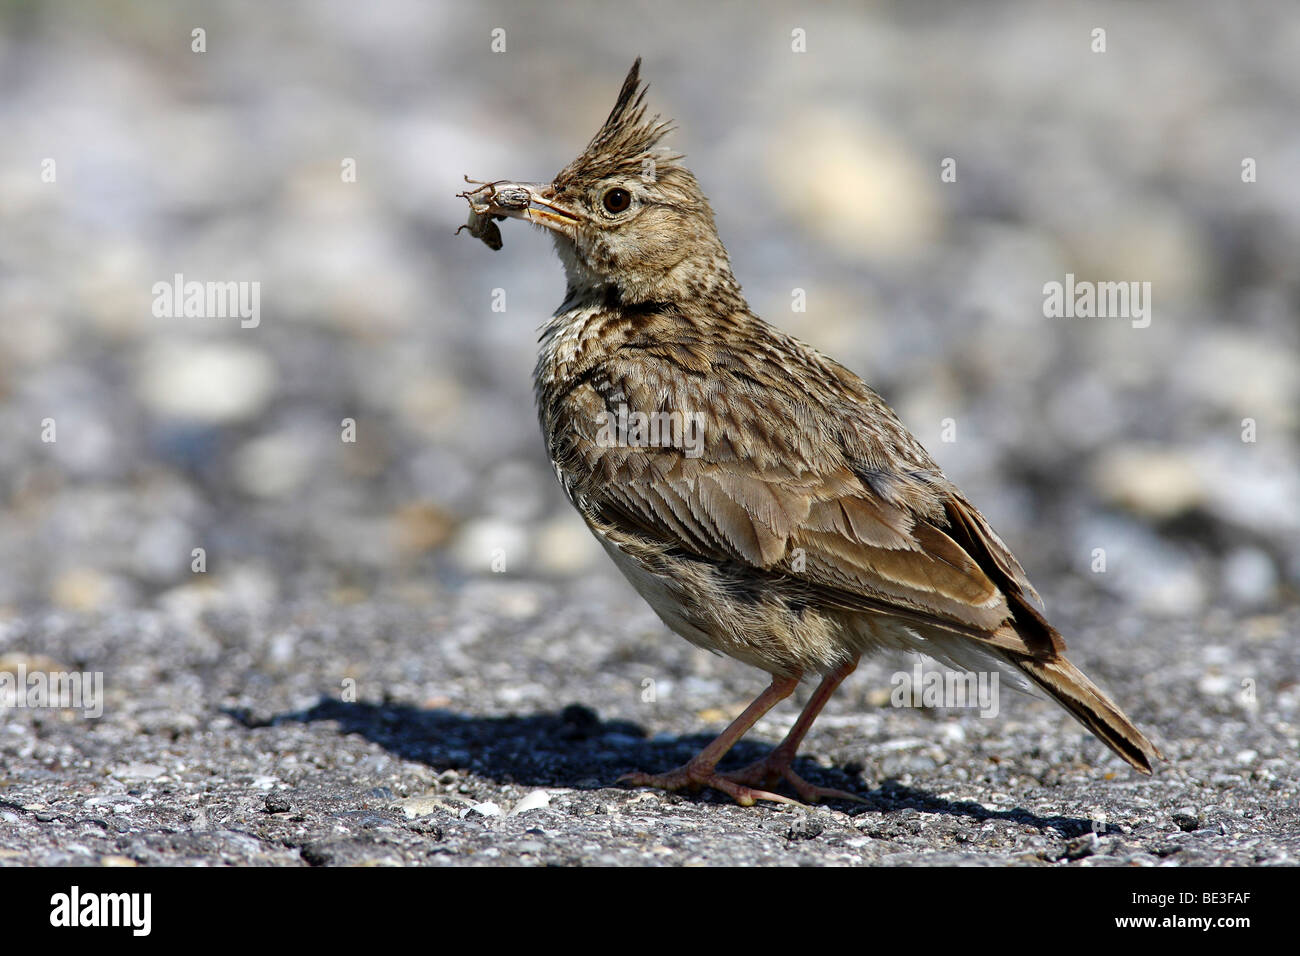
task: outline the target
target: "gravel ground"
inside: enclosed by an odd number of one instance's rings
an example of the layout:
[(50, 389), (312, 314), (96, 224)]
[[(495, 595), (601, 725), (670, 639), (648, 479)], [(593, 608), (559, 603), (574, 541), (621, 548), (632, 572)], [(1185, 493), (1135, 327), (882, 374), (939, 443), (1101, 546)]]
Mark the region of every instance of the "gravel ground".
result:
[[(406, 596), (258, 609), (207, 603), (201, 593), (177, 596), (172, 609), (88, 618), (56, 613), (22, 623), (28, 639), (51, 657), (42, 666), (104, 671), (105, 716), (92, 722), (73, 711), (9, 709), (0, 725), (0, 861), (10, 864), (67, 865), (593, 864), (1018, 864), (1044, 866), (1297, 864), (1300, 860), (1300, 821), (1294, 765), (1300, 696), (1300, 614), (1164, 622), (1153, 628), (1099, 624), (1117, 609), (1066, 604), (1056, 614), (1073, 627), (1075, 656), (1107, 683), (1171, 758), (1149, 779), (1128, 770), (1048, 702), (1007, 693), (995, 718), (968, 711), (891, 707), (889, 663), (866, 666), (834, 699), (803, 750), (801, 769), (812, 780), (861, 794), (864, 805), (738, 807), (717, 795), (690, 797), (613, 787), (621, 771), (672, 766), (687, 758), (760, 688), (759, 674), (695, 650), (667, 633), (612, 576), (584, 586), (507, 579), (470, 584), (435, 604)], [(785, 731), (796, 710), (788, 703), (759, 724), (734, 757), (751, 760)], [(1253, 703), (1240, 689), (1255, 681)]]
[[(827, 4), (811, 9), (775, 1), (662, 8), (409, 0), (254, 3), (0, 3), (0, 316), (0, 673), (74, 671), (103, 674), (103, 716), (21, 706), (0, 681), (0, 864), (696, 863), (1296, 864), (1300, 720), (1300, 193), (1297, 184), (1300, 22), (1272, 3)], [(638, 53), (653, 107), (678, 121), (672, 139), (701, 181), (752, 307), (871, 381), (1018, 553), (1082, 668), (1106, 686), (1170, 757), (1150, 780), (1131, 773), (1053, 705), (1006, 692), (996, 715), (890, 705), (897, 660), (865, 665), (838, 693), (803, 748), (800, 773), (867, 801), (805, 810), (615, 789), (619, 774), (680, 764), (761, 690), (762, 676), (672, 637), (619, 577), (563, 499), (543, 453), (530, 397), (537, 328), (562, 297), (562, 275), (546, 240), (510, 222), (498, 253), (461, 234), (463, 178), (549, 178), (589, 140)], [(1150, 322), (1047, 316), (1043, 287), (1067, 279), (1151, 283)], [(159, 310), (156, 287), (186, 281), (259, 283), (258, 321)], [(755, 727), (737, 762), (781, 738), (797, 709), (790, 701)]]

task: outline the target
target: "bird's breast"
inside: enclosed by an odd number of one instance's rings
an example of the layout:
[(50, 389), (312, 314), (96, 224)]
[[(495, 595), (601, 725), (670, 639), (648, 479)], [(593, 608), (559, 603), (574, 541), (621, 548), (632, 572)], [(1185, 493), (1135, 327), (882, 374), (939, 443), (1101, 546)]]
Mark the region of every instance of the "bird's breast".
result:
[(592, 304), (559, 312), (543, 327), (541, 347), (534, 375), (535, 393), (541, 430), (557, 476), (574, 503), (580, 505), (581, 486), (594, 477), (605, 449), (598, 440), (597, 425), (600, 416), (614, 396), (608, 395), (610, 383), (602, 367), (616, 344), (610, 340), (611, 314), (604, 306)]

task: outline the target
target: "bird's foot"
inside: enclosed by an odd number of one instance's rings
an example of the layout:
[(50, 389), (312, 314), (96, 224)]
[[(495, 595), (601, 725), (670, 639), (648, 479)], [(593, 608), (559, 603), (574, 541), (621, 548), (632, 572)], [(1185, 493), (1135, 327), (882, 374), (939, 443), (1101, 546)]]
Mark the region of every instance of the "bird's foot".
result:
[(758, 800), (797, 805), (798, 801), (731, 779), (730, 775), (720, 774), (712, 767), (688, 763), (677, 769), (659, 774), (637, 772), (625, 774), (618, 779), (617, 784), (632, 787), (649, 787), (672, 791), (687, 789), (692, 791), (707, 787), (723, 792), (743, 806), (752, 806)]
[(867, 804), (866, 799), (846, 791), (818, 786), (807, 781), (794, 772), (791, 766), (793, 755), (778, 750), (773, 751), (763, 758), (741, 769), (719, 775), (734, 784), (744, 787), (773, 786), (785, 779), (805, 803), (814, 803), (824, 800), (842, 800)]

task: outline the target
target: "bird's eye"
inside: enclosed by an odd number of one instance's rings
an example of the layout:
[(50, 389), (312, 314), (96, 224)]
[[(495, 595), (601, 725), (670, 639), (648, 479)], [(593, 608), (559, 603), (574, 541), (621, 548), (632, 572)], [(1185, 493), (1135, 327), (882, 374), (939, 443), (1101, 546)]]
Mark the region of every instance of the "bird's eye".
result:
[(608, 190), (604, 193), (602, 201), (605, 209), (611, 213), (620, 213), (627, 210), (631, 204), (632, 197), (629, 191), (616, 187)]

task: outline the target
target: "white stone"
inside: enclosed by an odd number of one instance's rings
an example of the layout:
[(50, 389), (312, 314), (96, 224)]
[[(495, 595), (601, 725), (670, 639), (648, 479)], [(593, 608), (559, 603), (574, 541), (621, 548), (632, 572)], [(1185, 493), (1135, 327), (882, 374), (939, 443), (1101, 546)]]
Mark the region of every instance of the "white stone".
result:
[(243, 344), (171, 342), (154, 346), (146, 351), (141, 361), (136, 382), (136, 393), (152, 411), (162, 416), (217, 424), (246, 420), (264, 409), (273, 389), (276, 376), (275, 364), (265, 352)]
[(1232, 551), (1225, 561), (1222, 569), (1224, 584), (1230, 594), (1239, 602), (1252, 605), (1265, 603), (1274, 596), (1278, 581), (1277, 569), (1269, 555), (1261, 549), (1253, 547), (1243, 547)]
[(550, 802), (550, 794), (545, 790), (539, 789), (531, 792), (521, 799), (510, 811), (510, 816), (515, 816), (529, 811), (548, 807)]

